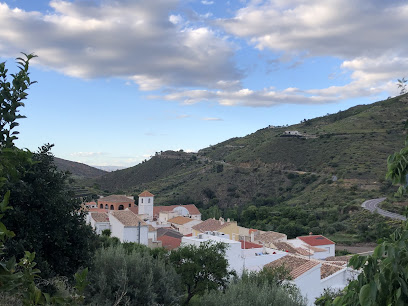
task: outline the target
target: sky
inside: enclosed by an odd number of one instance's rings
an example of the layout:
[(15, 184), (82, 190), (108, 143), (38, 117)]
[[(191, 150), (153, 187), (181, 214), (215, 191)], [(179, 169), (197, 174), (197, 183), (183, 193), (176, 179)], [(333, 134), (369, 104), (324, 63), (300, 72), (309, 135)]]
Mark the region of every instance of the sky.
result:
[(31, 79), (39, 82), (30, 88), (26, 105), (20, 112), (28, 118), (20, 120), (18, 146), (34, 151), (45, 143), (54, 143), (53, 154), (58, 157), (97, 166), (132, 166), (160, 151), (173, 150), (195, 151), (231, 138), (244, 136), (269, 125), (290, 125), (308, 119), (340, 111), (358, 104), (367, 104), (398, 94), (397, 79), (407, 76), (408, 66), (408, 2), (371, 0), (255, 0), (251, 1), (183, 0), (88, 0), (64, 1), (0, 0), (0, 62), (5, 61), (10, 72), (16, 71), (15, 59), (21, 52), (37, 54), (31, 65)]

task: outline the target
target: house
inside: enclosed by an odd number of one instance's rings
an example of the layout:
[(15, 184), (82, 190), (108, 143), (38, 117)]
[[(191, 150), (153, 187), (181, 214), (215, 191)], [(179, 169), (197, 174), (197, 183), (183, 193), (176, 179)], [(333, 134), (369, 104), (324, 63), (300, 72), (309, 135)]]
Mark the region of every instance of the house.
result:
[(177, 216), (167, 221), (170, 223), (172, 227), (176, 229), (183, 235), (193, 234), (192, 233), (192, 227), (202, 222), (201, 220), (197, 220), (190, 218), (181, 216)]
[(327, 238), (321, 235), (310, 235), (308, 236), (302, 236), (290, 241), (296, 245), (304, 245), (308, 249), (313, 250), (313, 258), (319, 259), (323, 259), (328, 257), (335, 256), (335, 243)]
[(149, 245), (149, 227), (146, 223), (130, 210), (126, 210), (122, 211), (111, 211), (109, 214), (109, 219), (111, 226), (111, 235), (118, 238), (122, 242), (134, 242), (146, 245)]
[(267, 249), (259, 245), (253, 244), (249, 242), (245, 242), (245, 249), (243, 241), (237, 241), (229, 239), (227, 234), (209, 231), (205, 233), (201, 233), (197, 236), (187, 237), (186, 236), (182, 237), (182, 245), (194, 245), (198, 246), (204, 242), (211, 242), (215, 243), (220, 242), (227, 244), (226, 257), (230, 270), (235, 270), (238, 275), (241, 276), (244, 270), (255, 271), (260, 271), (263, 267), (265, 265), (283, 256), (288, 255), (284, 252)]
[(289, 254), (264, 266), (267, 268), (276, 268), (282, 266), (287, 270), (291, 278), (290, 282), (296, 285), (299, 289), (302, 295), (308, 299), (308, 305), (314, 305), (315, 299), (321, 295), (326, 288), (339, 289), (343, 289), (349, 282), (351, 280), (357, 278), (358, 272), (347, 267), (347, 264), (336, 264), (319, 260), (309, 259), (303, 257), (290, 254)]
[(212, 218), (204, 221), (192, 227), (193, 232), (193, 236), (197, 236), (201, 233), (204, 233), (209, 231), (213, 232), (216, 231), (228, 235), (228, 238), (235, 241), (239, 241), (239, 228), (236, 221), (230, 221), (228, 218), (226, 222), (222, 217), (217, 220)]
[(92, 213), (88, 213), (86, 222), (91, 225), (95, 230), (98, 235), (100, 235), (101, 234), (103, 230), (110, 229), (110, 225), (109, 218), (108, 214), (104, 212), (90, 212)]
[(98, 209), (115, 210), (123, 210), (130, 207), (134, 206), (134, 201), (133, 197), (129, 197), (124, 195), (109, 195), (111, 196), (104, 197), (97, 200), (98, 202)]

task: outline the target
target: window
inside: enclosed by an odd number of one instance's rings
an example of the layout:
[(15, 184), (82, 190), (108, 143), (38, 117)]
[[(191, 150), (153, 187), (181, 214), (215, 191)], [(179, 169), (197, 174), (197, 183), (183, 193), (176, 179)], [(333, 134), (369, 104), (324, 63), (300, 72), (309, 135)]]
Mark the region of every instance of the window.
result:
[(129, 207), (131, 207), (131, 204), (129, 204)]
[(105, 209), (109, 209), (108, 204), (105, 204)]
[(141, 203), (143, 203), (143, 197), (141, 200)]
[(112, 204), (110, 207), (110, 210), (114, 210), (114, 206)]
[(148, 203), (150, 203), (150, 197), (148, 200)]
[(100, 204), (100, 209), (103, 209), (103, 204)]
[(124, 210), (124, 205), (119, 205), (118, 210)]

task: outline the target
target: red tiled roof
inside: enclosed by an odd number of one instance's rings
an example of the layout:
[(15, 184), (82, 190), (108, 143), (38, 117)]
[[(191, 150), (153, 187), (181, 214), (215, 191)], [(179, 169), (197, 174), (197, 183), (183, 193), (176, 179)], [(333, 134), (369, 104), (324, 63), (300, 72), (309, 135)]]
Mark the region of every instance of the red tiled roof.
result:
[(127, 197), (128, 196), (122, 195), (111, 195), (109, 196), (108, 196), (98, 199), (98, 203), (106, 203), (104, 202), (113, 203), (123, 203), (121, 202), (130, 203), (134, 204), (134, 200)]
[[(197, 207), (193, 204), (190, 204), (186, 205), (180, 205), (160, 206), (154, 206), (153, 209), (153, 216), (157, 218), (158, 217), (160, 212), (169, 212), (173, 210), (175, 208), (180, 206), (186, 208), (189, 212), (190, 215), (199, 215), (201, 214)], [(137, 214), (138, 214), (138, 207), (134, 206), (129, 208), (131, 211)]]
[(138, 195), (140, 197), (154, 197), (154, 195), (148, 191), (147, 190)]
[(162, 242), (162, 247), (163, 247), (168, 250), (171, 250), (176, 248), (180, 246), (181, 242), (181, 238), (177, 238), (169, 236), (164, 235), (164, 236), (159, 237), (156, 239)]
[(241, 244), (241, 249), (249, 249), (258, 248), (262, 248), (263, 246), (258, 244), (252, 243), (254, 242), (245, 241), (245, 244), (243, 240), (240, 240)]
[(94, 208), (93, 208), (86, 209), (90, 212), (102, 212), (100, 213), (104, 212), (105, 213), (109, 211), (109, 209)]
[(139, 221), (142, 226), (148, 225), (146, 223), (130, 210), (121, 210), (119, 211), (111, 211), (111, 215), (114, 217), (125, 226), (127, 226), (134, 227), (139, 225)]
[(92, 213), (91, 214), (92, 219), (96, 222), (109, 222), (109, 218), (107, 213), (94, 212)]
[(323, 263), (321, 267), (321, 279), (323, 279), (343, 269), (344, 268), (336, 265), (331, 264)]
[(194, 219), (186, 217), (180, 216), (173, 218), (167, 221), (170, 223), (174, 223), (179, 225), (183, 225), (192, 221), (194, 221)]
[(266, 265), (265, 266), (265, 267), (270, 268), (276, 268), (282, 266), (284, 266), (288, 271), (293, 280), (294, 279), (295, 279), (319, 264), (319, 262), (314, 260), (310, 260), (303, 258), (291, 255), (287, 255)]
[(211, 231), (217, 231), (231, 224), (230, 222), (222, 222), (218, 220), (212, 219), (208, 219), (192, 227), (192, 229), (202, 232)]
[(321, 235), (311, 235), (307, 236), (303, 236), (297, 237), (299, 239), (308, 244), (312, 246), (317, 246), (326, 245), (335, 244), (334, 242), (325, 237)]

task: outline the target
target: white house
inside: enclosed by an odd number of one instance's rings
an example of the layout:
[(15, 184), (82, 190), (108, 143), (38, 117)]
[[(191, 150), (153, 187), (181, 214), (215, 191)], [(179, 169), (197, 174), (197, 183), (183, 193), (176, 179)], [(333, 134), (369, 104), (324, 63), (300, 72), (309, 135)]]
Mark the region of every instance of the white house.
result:
[(199, 246), (202, 243), (208, 241), (215, 242), (222, 242), (228, 245), (226, 252), (226, 258), (228, 262), (230, 270), (235, 270), (240, 276), (244, 270), (257, 271), (261, 270), (265, 264), (278, 259), (287, 254), (284, 252), (264, 248), (248, 249), (242, 249), (242, 242), (229, 239), (228, 235), (218, 232), (206, 232), (197, 236), (189, 237), (182, 237), (182, 244), (191, 244)]
[(310, 250), (312, 254), (311, 257), (317, 259), (324, 259), (328, 257), (335, 256), (335, 243), (327, 238), (321, 235), (310, 235), (308, 236), (301, 236), (295, 239), (287, 241), (291, 243), (296, 246), (302, 246), (305, 248)]
[(299, 289), (302, 295), (308, 299), (308, 305), (314, 305), (315, 299), (321, 295), (326, 288), (343, 289), (351, 279), (357, 278), (358, 272), (347, 267), (347, 262), (339, 263), (327, 262), (319, 260), (305, 258), (305, 257), (288, 254), (287, 255), (266, 265), (266, 267), (272, 268), (276, 268), (283, 265), (289, 273), (292, 279), (290, 282), (296, 285)]
[(91, 225), (95, 230), (98, 235), (99, 235), (103, 232), (102, 231), (106, 229), (110, 229), (110, 224), (108, 214), (103, 212), (90, 212), (89, 214), (88, 212), (86, 219), (87, 223)]
[(145, 245), (149, 245), (149, 226), (135, 214), (131, 211), (127, 209), (122, 211), (111, 211), (109, 215), (109, 219), (111, 227), (112, 236), (119, 238), (121, 242), (133, 242), (140, 243)]

